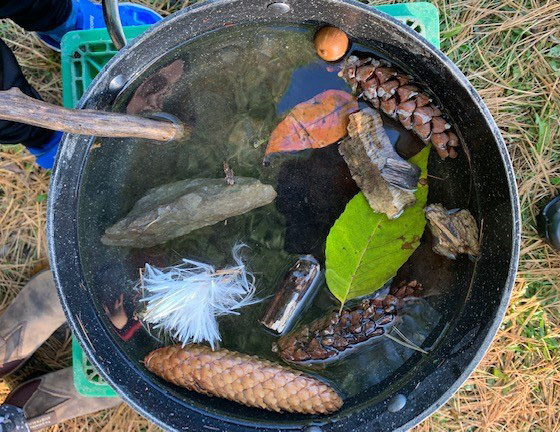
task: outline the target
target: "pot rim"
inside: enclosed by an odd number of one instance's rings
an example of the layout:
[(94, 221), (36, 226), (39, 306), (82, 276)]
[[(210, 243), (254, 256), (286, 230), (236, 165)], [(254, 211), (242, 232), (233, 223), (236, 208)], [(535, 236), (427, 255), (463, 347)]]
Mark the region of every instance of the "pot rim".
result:
[[(228, 420), (211, 412), (203, 411), (191, 406), (190, 412), (175, 416), (173, 412), (156, 416), (138, 401), (148, 392), (156, 398), (172, 398), (175, 406), (181, 405), (186, 412), (184, 404), (160, 388), (145, 382), (134, 365), (107, 332), (91, 302), (71, 298), (66, 294), (72, 290), (89, 297), (80, 261), (77, 229), (79, 188), (70, 185), (80, 185), (82, 174), (93, 139), (87, 136), (65, 135), (56, 162), (49, 190), (47, 224), (49, 254), (60, 299), (73, 333), (86, 354), (105, 380), (116, 389), (122, 398), (144, 416), (164, 429), (173, 430), (170, 425), (182, 429), (190, 426), (186, 423), (177, 424), (178, 417), (199, 426), (222, 427)], [(341, 7), (347, 12), (359, 14), (384, 23), (395, 30), (395, 36), (411, 39), (417, 48), (438, 59), (440, 66), (448, 69), (477, 105), (498, 147), (507, 176), (512, 216), (512, 248), (506, 285), (496, 310), (495, 317), (475, 355), (463, 370), (461, 374), (445, 392), (425, 410), (395, 430), (404, 431), (421, 422), (442, 406), (459, 388), (474, 370), (485, 354), (497, 332), (507, 309), (516, 275), (521, 237), (519, 203), (514, 173), (507, 149), (496, 124), (480, 96), (460, 71), (444, 54), (407, 26), (385, 14), (353, 0), (313, 0), (308, 3)], [(188, 16), (194, 20), (228, 6), (244, 8), (249, 2), (254, 6), (266, 7), (270, 2), (244, 0), (211, 0), (188, 7), (156, 24), (114, 56), (94, 80), (81, 99), (78, 108), (94, 108), (99, 105), (114, 100), (117, 95), (108, 89), (111, 79), (124, 73), (132, 61), (131, 57), (160, 32), (171, 31)], [(191, 28), (178, 35), (187, 40), (217, 28), (210, 20), (207, 25), (198, 21), (196, 32)], [(346, 420), (335, 415), (336, 423), (321, 419), (309, 423), (324, 425), (326, 429), (344, 427)], [(231, 419), (239, 424), (227, 423), (229, 430), (265, 427), (259, 423), (244, 423)], [(268, 422), (266, 427), (280, 429), (302, 428), (304, 424), (272, 424)], [(110, 359), (105, 359), (96, 354), (96, 347), (100, 347), (104, 352), (114, 352), (115, 356)], [(307, 0), (292, 0), (287, 2), (296, 9)], [(293, 15), (293, 9), (281, 18), (301, 21)], [(136, 73), (128, 78), (131, 83), (142, 71), (138, 67)], [(170, 408), (164, 400), (159, 409)], [(233, 24), (244, 24), (242, 20), (232, 21)], [(83, 319), (89, 324), (87, 330), (82, 323)], [(264, 20), (279, 17), (267, 17), (262, 13)], [(133, 381), (140, 381), (146, 386), (139, 385)], [(159, 55), (152, 55), (156, 61)], [(64, 279), (61, 273), (64, 267)]]

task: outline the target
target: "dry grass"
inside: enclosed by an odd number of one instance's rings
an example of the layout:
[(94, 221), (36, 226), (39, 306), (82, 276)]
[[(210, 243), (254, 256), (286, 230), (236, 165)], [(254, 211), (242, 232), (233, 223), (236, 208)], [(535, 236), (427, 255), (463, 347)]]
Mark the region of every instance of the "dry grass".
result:
[(447, 430), (536, 431), (560, 431), (560, 381), (558, 348), (560, 315), (557, 284), (560, 271), (560, 255), (545, 245), (536, 232), (535, 219), (543, 202), (555, 195), (560, 184), (559, 144), (560, 86), (560, 53), (558, 49), (560, 34), (560, 4), (556, 1), (487, 1), (452, 2), (441, 8), (444, 40), (443, 49), (459, 66), (483, 96), (502, 132), (514, 164), (518, 181), (523, 219), (523, 238), (519, 277), (506, 319), (499, 335), (476, 372), (448, 404), (416, 430), (431, 431)]
[[(443, 49), (458, 65), (484, 97), (506, 140), (517, 174), (524, 220), (522, 254), (520, 273), (508, 314), (497, 339), (475, 373), (456, 395), (434, 416), (415, 429), (419, 431), (560, 431), (560, 358), (558, 349), (560, 316), (557, 284), (560, 273), (560, 256), (539, 239), (535, 226), (535, 217), (541, 205), (560, 188), (559, 137), (560, 93), (560, 4), (557, 0), (437, 0), (442, 22)], [(32, 158), (19, 147), (0, 147), (0, 307), (5, 307), (33, 272), (46, 263), (45, 232), (45, 198), (49, 174), (34, 168)], [(0, 35), (13, 46), (27, 76), (48, 101), (60, 101), (60, 76), (57, 56), (42, 47), (34, 37), (5, 22), (0, 24)], [(51, 430), (149, 431), (157, 429), (124, 405), (114, 410), (73, 420)], [(28, 367), (15, 377), (15, 382), (34, 370), (57, 369), (69, 361), (68, 335), (63, 332), (43, 347)], [(182, 7), (181, 1), (144, 0), (166, 14)], [(9, 382), (0, 384), (0, 396), (8, 391)]]

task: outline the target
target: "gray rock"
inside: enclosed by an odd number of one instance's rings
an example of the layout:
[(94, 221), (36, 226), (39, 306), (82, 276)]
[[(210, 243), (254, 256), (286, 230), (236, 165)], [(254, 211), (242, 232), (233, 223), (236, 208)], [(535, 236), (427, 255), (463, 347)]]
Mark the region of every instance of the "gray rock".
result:
[(234, 216), (240, 215), (270, 203), (276, 198), (276, 192), (272, 186), (263, 184), (258, 180), (244, 177), (235, 177), (235, 185), (228, 185), (224, 179), (211, 179), (205, 178), (189, 179), (165, 185), (149, 190), (146, 195), (139, 200), (127, 216), (106, 230), (101, 240), (105, 245), (135, 247), (139, 248), (150, 247), (189, 233), (197, 229), (214, 224)]

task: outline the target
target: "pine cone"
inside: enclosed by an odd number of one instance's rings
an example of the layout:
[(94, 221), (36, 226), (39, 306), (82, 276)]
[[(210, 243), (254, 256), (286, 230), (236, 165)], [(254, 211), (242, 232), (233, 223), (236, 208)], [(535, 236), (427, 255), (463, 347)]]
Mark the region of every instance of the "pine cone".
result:
[(422, 289), (421, 285), (415, 280), (407, 284), (405, 283), (391, 289), (390, 293), (385, 296), (364, 300), (355, 307), (332, 313), (324, 318), (320, 318), (279, 339), (276, 346), (273, 350), (277, 351), (283, 360), (293, 363), (301, 363), (317, 361), (326, 362), (338, 360), (341, 356), (351, 353), (359, 347), (375, 338), (380, 338), (394, 322), (398, 311), (406, 297), (417, 296)]
[(314, 378), (308, 377), (302, 373), (257, 357), (222, 349), (215, 351), (205, 345), (189, 345), (184, 348), (177, 345), (162, 348), (151, 352), (144, 360), (145, 365), (149, 370), (167, 381), (182, 387), (210, 396), (216, 396), (249, 406), (278, 412), (283, 411), (307, 414), (329, 414), (341, 408), (343, 402), (339, 395), (328, 385)]
[(341, 75), (352, 87), (355, 92), (359, 87), (365, 100), (371, 102), (376, 109), (380, 109), (392, 118), (398, 119), (407, 130), (412, 130), (426, 143), (431, 142), (442, 159), (449, 157), (453, 158), (457, 157), (458, 138), (456, 134), (450, 131), (451, 125), (445, 121), (439, 108), (433, 104), (429, 96), (413, 83), (411, 78), (393, 67), (385, 60), (377, 60), (372, 58), (360, 59), (355, 56), (349, 56)]

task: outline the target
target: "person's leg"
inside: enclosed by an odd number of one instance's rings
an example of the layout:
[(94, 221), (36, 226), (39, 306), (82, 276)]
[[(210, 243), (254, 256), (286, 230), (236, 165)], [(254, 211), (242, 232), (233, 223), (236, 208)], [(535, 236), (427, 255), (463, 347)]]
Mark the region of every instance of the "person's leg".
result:
[[(21, 432), (38, 430), (72, 418), (93, 413), (103, 409), (115, 407), (121, 403), (121, 398), (91, 398), (80, 395), (74, 387), (72, 367), (28, 380), (12, 390), (0, 408), (0, 432)], [(66, 320), (56, 290), (51, 271), (47, 270), (38, 274), (30, 280), (13, 301), (0, 315), (0, 378), (12, 373), (27, 360), (44, 341)]]
[(0, 18), (9, 18), (26, 30), (31, 31), (43, 32), (52, 30), (58, 27), (67, 21), (72, 11), (72, 0), (2, 0), (0, 3)]
[[(0, 18), (9, 18), (27, 30), (32, 31), (47, 31), (57, 27), (67, 20), (71, 13), (72, 7), (72, 0), (2, 0), (0, 4)], [(54, 162), (58, 144), (62, 135), (61, 133), (19, 123), (7, 121), (0, 121), (0, 144), (13, 144), (20, 143), (26, 146), (35, 157), (38, 165), (44, 168), (51, 168)], [(0, 90), (6, 90), (16, 87), (26, 94), (37, 99), (41, 99), (38, 93), (33, 89), (25, 78), (13, 54), (4, 42), (0, 40)]]
[(65, 316), (59, 301), (51, 271), (43, 271), (31, 279), (23, 288), (13, 301), (0, 315), (0, 378), (12, 373), (24, 363), (51, 335), (56, 329), (66, 322)]
[[(64, 34), (72, 30), (86, 29), (104, 27), (103, 15), (100, 4), (94, 3), (90, 0), (0, 0), (0, 19), (5, 18), (11, 19), (26, 30), (39, 32), (39, 36), (47, 45), (56, 50), (60, 50), (60, 42)], [(52, 168), (62, 134), (37, 127), (6, 121), (0, 121), (0, 144), (23, 143), (31, 153), (35, 155), (37, 164), (43, 168)], [(7, 90), (13, 87), (18, 87), (26, 94), (35, 98), (40, 99), (39, 95), (29, 84), (23, 75), (15, 58), (7, 46), (0, 39), (0, 90)], [(119, 8), (123, 25), (129, 25), (152, 24), (162, 19), (158, 14), (143, 6), (130, 4), (121, 4)]]
[[(41, 38), (46, 34), (53, 38), (58, 38), (57, 43), (60, 44), (60, 39), (67, 31), (105, 27), (101, 5), (90, 0), (2, 0), (0, 6), (0, 18), (9, 18), (26, 30), (40, 33)], [(147, 7), (135, 4), (121, 2), (119, 9), (121, 19), (123, 26), (152, 24), (161, 20), (161, 16)]]
[[(71, 3), (70, 11), (65, 20), (56, 27), (43, 28), (38, 30), (23, 26), (27, 30), (32, 30), (37, 31), (40, 38), (45, 44), (56, 51), (60, 51), (60, 43), (62, 38), (68, 31), (101, 28), (105, 27), (104, 19), (101, 4), (92, 2), (92, 0), (64, 0)], [(161, 20), (161, 16), (154, 11), (147, 7), (140, 5), (128, 3), (119, 3), (119, 10), (120, 18), (123, 26), (141, 25), (152, 24)], [(35, 0), (33, 1), (40, 2), (45, 0)], [(27, 22), (28, 26), (34, 24)], [(46, 0), (50, 2), (58, 0)]]
[[(21, 143), (27, 147), (36, 157), (37, 164), (44, 168), (51, 168), (53, 164), (58, 142), (62, 134), (53, 131), (37, 127), (9, 121), (0, 120), (0, 143), (5, 144), (12, 144)], [(39, 95), (36, 91), (28, 82), (25, 78), (12, 52), (1, 39), (0, 41), (0, 90), (9, 90), (10, 88), (17, 87), (25, 94), (37, 99), (41, 99)], [(5, 8), (2, 5), (0, 12)]]
[[(74, 387), (72, 368), (66, 368), (59, 371), (46, 374), (42, 376), (25, 382), (14, 389), (6, 398), (3, 407), (11, 406), (20, 408), (24, 411), (15, 412), (13, 416), (17, 420), (12, 423), (26, 424), (30, 430), (37, 430), (51, 426), (79, 416), (88, 415), (104, 409), (114, 408), (123, 402), (119, 397), (107, 398), (86, 397), (79, 394)], [(6, 432), (15, 432), (18, 430), (6, 428)], [(20, 418), (23, 413), (25, 418)]]

